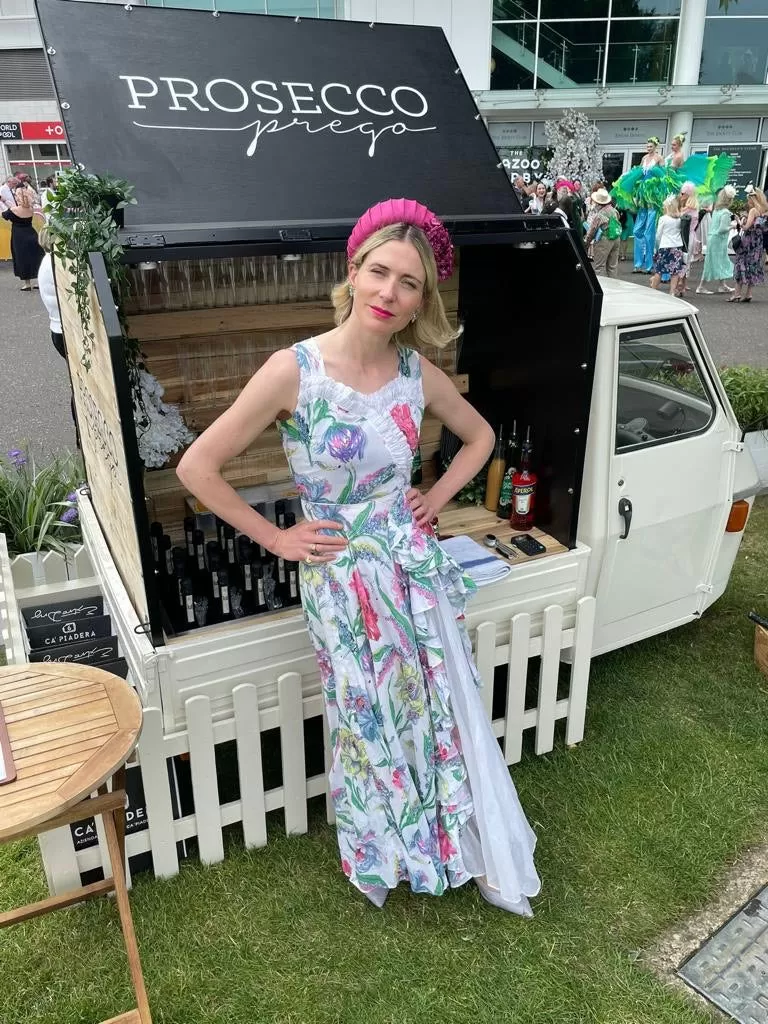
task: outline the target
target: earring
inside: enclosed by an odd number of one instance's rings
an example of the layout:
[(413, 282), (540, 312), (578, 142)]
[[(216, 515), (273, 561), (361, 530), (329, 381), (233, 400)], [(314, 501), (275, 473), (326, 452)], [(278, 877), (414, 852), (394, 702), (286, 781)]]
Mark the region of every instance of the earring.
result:
[(354, 297), (355, 291), (354, 286), (350, 283), (348, 283), (348, 289), (351, 297)]
[(414, 311), (410, 318), (410, 322), (413, 323), (417, 320), (418, 315), (418, 311)]

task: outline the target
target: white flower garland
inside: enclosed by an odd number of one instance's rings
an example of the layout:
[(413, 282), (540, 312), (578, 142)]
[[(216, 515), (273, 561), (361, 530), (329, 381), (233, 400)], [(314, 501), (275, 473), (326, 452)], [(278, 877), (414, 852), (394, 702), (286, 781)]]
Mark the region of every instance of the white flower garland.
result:
[(545, 134), (549, 145), (555, 150), (548, 166), (548, 174), (555, 180), (562, 178), (572, 181), (577, 179), (583, 183), (585, 193), (595, 182), (603, 179), (602, 161), (598, 151), (600, 142), (599, 129), (582, 111), (572, 108), (564, 109), (563, 117), (557, 121), (549, 120), (545, 122)]
[(192, 442), (195, 436), (186, 426), (177, 406), (162, 401), (165, 390), (156, 378), (145, 370), (140, 370), (139, 375), (144, 408), (134, 405), (134, 416), (140, 457), (147, 468), (159, 468), (166, 464), (170, 456)]

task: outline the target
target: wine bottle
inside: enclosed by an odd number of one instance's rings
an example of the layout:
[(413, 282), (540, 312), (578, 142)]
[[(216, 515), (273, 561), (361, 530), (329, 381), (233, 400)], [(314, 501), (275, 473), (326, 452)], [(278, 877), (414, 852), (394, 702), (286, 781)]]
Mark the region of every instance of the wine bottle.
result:
[(221, 554), (218, 543), (214, 541), (209, 541), (206, 546), (208, 577), (208, 594), (210, 601), (208, 620), (210, 624), (219, 620), (220, 616), (221, 599), (219, 581), (219, 573), (221, 566)]
[(217, 516), (215, 516), (215, 522), (217, 537), (217, 541), (220, 549), (224, 552), (225, 546), (225, 541), (224, 530), (226, 525), (224, 520)]
[(220, 600), (220, 617), (222, 621), (228, 621), (234, 618), (231, 606), (229, 572), (225, 569), (220, 569), (219, 574)]
[(288, 604), (293, 605), (300, 604), (299, 586), (298, 579), (298, 562), (292, 561), (287, 563), (288, 585)]
[(182, 599), (183, 619), (183, 624), (182, 628), (190, 630), (196, 627), (196, 623), (194, 607), (194, 593), (192, 579), (185, 575), (180, 581), (180, 591)]
[(195, 551), (194, 550), (194, 541), (195, 519), (191, 516), (184, 517), (184, 527), (186, 547), (186, 554), (190, 564), (191, 568), (194, 564)]
[(512, 480), (513, 488), (513, 505), (511, 519), (511, 526), (517, 530), (529, 530), (534, 524), (534, 512), (537, 482), (537, 477), (530, 467), (532, 448), (530, 437), (531, 429), (529, 425), (523, 444), (520, 461), (520, 468), (513, 476)]
[(505, 467), (505, 452), (503, 438), (503, 425), (499, 431), (493, 456), (488, 467), (484, 505), (487, 510), (496, 513), (498, 505), (501, 485)]
[[(276, 592), (281, 599), (283, 604), (288, 604), (288, 580), (286, 562), (282, 556), (278, 555), (275, 564)], [(296, 518), (294, 513), (290, 512), (286, 512), (283, 516), (283, 528), (288, 529), (295, 526)]]
[(285, 500), (276, 500), (275, 503), (274, 510), (275, 522), (279, 529), (285, 528), (286, 504)]
[(264, 565), (261, 560), (255, 559), (251, 565), (252, 581), (253, 579), (254, 612), (258, 613), (267, 610), (267, 603), (265, 595), (264, 582)]
[(195, 529), (193, 532), (193, 541), (195, 562), (193, 580), (199, 580), (203, 585), (207, 582), (206, 571), (205, 548), (205, 536), (203, 530)]
[(506, 457), (506, 463), (499, 496), (499, 502), (497, 512), (499, 518), (509, 520), (512, 512), (512, 499), (513, 491), (512, 478), (517, 469), (519, 458), (519, 444), (517, 434), (516, 419), (513, 423), (512, 432), (507, 442)]
[(187, 556), (185, 548), (174, 546), (172, 550), (173, 573), (172, 588), (169, 597), (169, 606), (167, 610), (172, 623), (177, 630), (184, 630), (186, 618), (184, 604), (184, 597), (181, 587), (182, 581), (186, 575), (187, 567)]
[[(265, 518), (266, 518), (266, 506), (264, 502), (258, 503), (254, 506), (255, 511)], [(259, 557), (263, 560), (268, 557), (267, 549), (261, 544), (258, 545), (259, 551)]]
[(150, 535), (154, 567), (159, 572), (161, 568), (162, 550), (161, 546), (163, 534), (163, 527), (161, 523), (157, 521), (153, 521), (150, 525)]

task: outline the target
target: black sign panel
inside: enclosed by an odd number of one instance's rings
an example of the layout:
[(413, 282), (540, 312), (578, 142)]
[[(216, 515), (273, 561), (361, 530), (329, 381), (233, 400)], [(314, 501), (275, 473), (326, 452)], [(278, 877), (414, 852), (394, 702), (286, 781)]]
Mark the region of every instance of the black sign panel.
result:
[(200, 226), (208, 237), (215, 226), (354, 221), (372, 202), (405, 195), (425, 203), (445, 218), (518, 213), (519, 207), (442, 30), (436, 28), (225, 13), (82, 2), (78, 0), (37, 0), (37, 9), (74, 160), (94, 172), (112, 172), (135, 183), (139, 205), (126, 211), (125, 229)]
[(104, 668), (110, 670), (110, 665), (118, 660), (118, 651), (117, 640), (116, 636), (107, 636), (63, 646), (55, 646), (51, 649), (44, 648), (31, 650), (29, 656), (31, 662), (39, 662), (46, 663), (59, 662), (85, 664)]
[(46, 626), (40, 626), (26, 629), (31, 649), (46, 649), (77, 644), (110, 635), (111, 627), (111, 621), (109, 615), (104, 615), (78, 619), (70, 619)]
[(27, 627), (34, 627), (53, 624), (70, 619), (77, 619), (103, 615), (103, 599), (101, 595), (84, 598), (80, 597), (66, 601), (26, 606), (21, 610)]
[(0, 122), (0, 141), (20, 140), (22, 138), (21, 125), (19, 122)]
[(728, 153), (736, 159), (729, 176), (729, 183), (734, 185), (738, 189), (739, 197), (744, 198), (746, 185), (750, 183), (758, 186), (763, 147), (759, 144), (748, 144), (744, 145), (730, 144), (718, 144), (708, 146), (708, 155), (718, 155), (722, 153)]

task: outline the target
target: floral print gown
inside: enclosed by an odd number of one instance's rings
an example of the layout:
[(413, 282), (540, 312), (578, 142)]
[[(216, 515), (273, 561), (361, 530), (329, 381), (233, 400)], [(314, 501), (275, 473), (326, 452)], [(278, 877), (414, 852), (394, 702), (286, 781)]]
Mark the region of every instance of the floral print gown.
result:
[(413, 891), (437, 895), (482, 874), (524, 913), (530, 912), (526, 897), (537, 893), (540, 885), (533, 863), (534, 836), (526, 820), (478, 693), (479, 680), (462, 620), (467, 598), (474, 585), (428, 532), (415, 525), (406, 497), (424, 406), (419, 355), (400, 347), (398, 377), (374, 393), (361, 394), (326, 375), (318, 345), (312, 339), (293, 346), (301, 374), (297, 408), (289, 419), (277, 422), (307, 518), (341, 521), (348, 546), (331, 563), (300, 565), (302, 605), (318, 660), (333, 753), (330, 780), (343, 871), (361, 891), (407, 882)]

